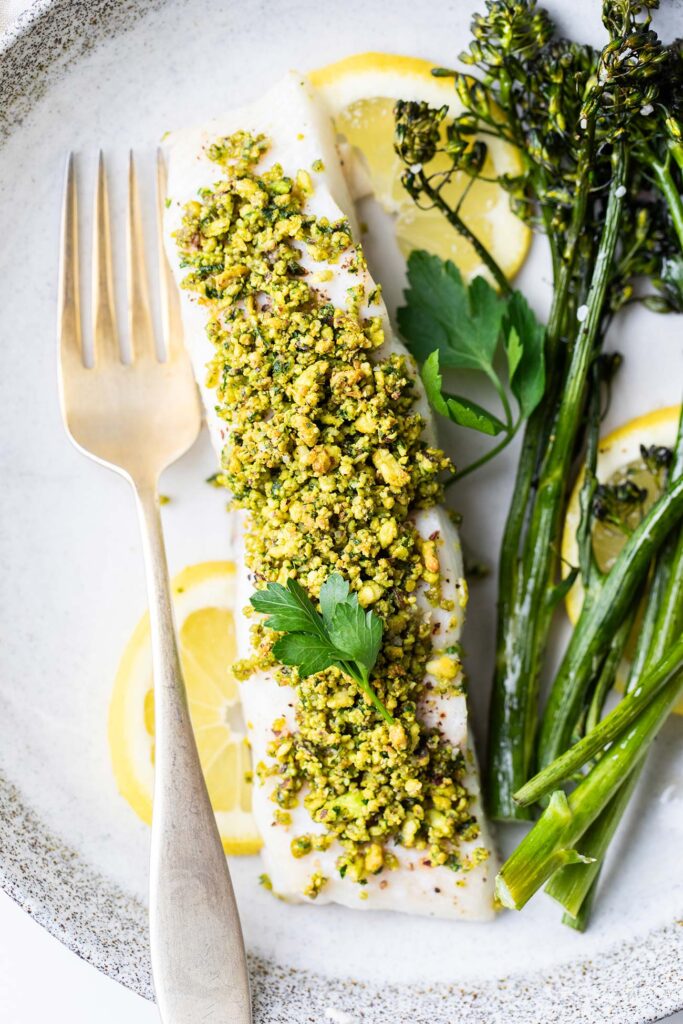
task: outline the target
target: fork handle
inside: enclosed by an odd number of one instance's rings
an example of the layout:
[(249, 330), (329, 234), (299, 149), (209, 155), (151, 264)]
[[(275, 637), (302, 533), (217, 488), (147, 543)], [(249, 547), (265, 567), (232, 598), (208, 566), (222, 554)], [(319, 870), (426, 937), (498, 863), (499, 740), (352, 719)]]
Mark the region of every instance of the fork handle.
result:
[(153, 655), (155, 711), (155, 778), (150, 867), (150, 940), (153, 982), (161, 1020), (168, 1024), (251, 1024), (250, 995), (242, 930), (228, 868), (201, 768), (190, 719), (176, 641), (169, 578), (155, 480), (152, 484), (134, 485), (144, 548)]

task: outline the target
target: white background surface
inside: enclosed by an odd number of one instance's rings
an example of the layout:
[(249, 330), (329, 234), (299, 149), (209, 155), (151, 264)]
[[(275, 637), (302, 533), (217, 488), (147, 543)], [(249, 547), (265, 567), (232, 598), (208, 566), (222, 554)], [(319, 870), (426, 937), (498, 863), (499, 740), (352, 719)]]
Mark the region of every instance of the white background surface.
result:
[[(4, 1024), (35, 1024), (46, 1021), (56, 1024), (103, 1024), (150, 1024), (157, 1021), (156, 1007), (102, 975), (81, 960), (50, 936), (6, 896), (0, 892), (0, 1021)], [(0, 32), (6, 28), (9, 22), (31, 4), (25, 0), (0, 0)]]
[(4, 1024), (36, 1024), (44, 1022), (57, 1024), (156, 1024), (158, 1017), (154, 1006), (106, 977), (81, 960), (48, 934), (5, 895), (0, 892), (0, 1021)]
[[(110, 1024), (150, 1024), (157, 1021), (156, 1007), (102, 975), (82, 961), (49, 935), (5, 895), (0, 892), (0, 1021), (4, 1024), (33, 1024), (49, 1020), (54, 1024)], [(0, 0), (0, 32), (30, 4), (25, 0)]]
[[(150, 1024), (158, 1019), (154, 1007), (98, 973), (63, 947), (20, 910), (4, 895), (0, 893), (0, 1024), (33, 1024), (47, 1020), (54, 1024), (112, 1024), (124, 1021), (128, 1024)], [(0, 0), (0, 30), (30, 4), (23, 0)], [(683, 1024), (683, 1012), (670, 1019), (673, 1024)], [(549, 1021), (538, 1024), (553, 1024)]]
[[(4, 1024), (36, 1024), (45, 1021), (58, 1024), (151, 1024), (158, 1020), (154, 1006), (95, 971), (51, 937), (22, 911), (5, 895), (0, 893), (0, 1021)], [(683, 1024), (683, 1012), (668, 1018), (668, 1024)], [(553, 1024), (550, 1020), (538, 1024)]]
[(4, 0), (0, 0), (0, 31), (4, 30), (10, 22), (26, 9), (31, 6), (31, 0)]

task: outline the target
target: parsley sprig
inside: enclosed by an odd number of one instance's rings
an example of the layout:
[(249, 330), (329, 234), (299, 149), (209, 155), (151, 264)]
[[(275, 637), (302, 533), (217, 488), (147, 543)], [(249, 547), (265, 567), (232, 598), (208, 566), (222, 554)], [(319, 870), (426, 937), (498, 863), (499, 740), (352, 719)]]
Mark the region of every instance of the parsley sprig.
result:
[[(545, 389), (544, 329), (519, 290), (502, 296), (482, 277), (475, 277), (468, 287), (454, 263), (423, 251), (413, 251), (408, 262), (408, 288), (405, 293), (406, 305), (398, 311), (399, 327), (413, 354), (422, 365), (422, 377), (428, 399), (435, 411), (463, 427), (473, 429), (492, 437), (503, 434), (502, 441), (475, 462), (461, 470), (452, 479), (460, 479), (490, 459), (508, 444), (539, 403)], [(465, 397), (444, 391), (441, 369), (480, 371), (488, 378), (500, 400), (503, 418)], [(516, 400), (518, 411), (514, 417), (506, 388), (497, 367), (502, 346), (507, 371), (507, 387)]]
[(320, 613), (296, 579), (289, 579), (286, 586), (272, 582), (251, 596), (250, 601), (255, 611), (267, 615), (264, 626), (282, 634), (275, 642), (272, 649), (276, 659), (285, 665), (296, 667), (303, 678), (335, 666), (355, 681), (385, 720), (392, 724), (394, 720), (370, 684), (370, 677), (379, 653), (383, 632), (383, 621), (371, 610), (366, 612), (359, 604), (357, 595), (350, 592), (349, 583), (339, 573), (332, 573), (320, 589)]

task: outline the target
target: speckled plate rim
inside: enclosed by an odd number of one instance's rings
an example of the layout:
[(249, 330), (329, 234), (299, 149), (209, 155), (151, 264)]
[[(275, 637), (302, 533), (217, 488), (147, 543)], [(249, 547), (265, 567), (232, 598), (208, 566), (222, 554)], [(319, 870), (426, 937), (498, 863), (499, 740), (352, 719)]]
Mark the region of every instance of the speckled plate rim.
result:
[[(534, 1024), (552, 1020), (556, 1024), (597, 1024), (608, 1020), (625, 1024), (649, 1024), (681, 1009), (683, 998), (683, 922), (675, 922), (646, 934), (638, 943), (623, 943), (591, 959), (560, 967), (482, 982), (475, 986), (445, 985), (428, 987), (388, 985), (376, 986), (346, 978), (332, 979), (251, 956), (255, 1020), (261, 1024), (329, 1020), (383, 1024), (387, 1019), (410, 1020), (415, 1024), (452, 1024), (455, 1014), (473, 1024)], [(26, 804), (16, 786), (0, 774), (0, 887), (31, 916), (72, 951), (110, 977), (147, 998), (153, 998), (144, 905), (113, 884), (47, 828)], [(107, 35), (121, 30), (162, 4), (164, 0), (38, 0), (0, 38), (0, 141), (14, 129), (57, 76)]]
[[(650, 933), (641, 943), (625, 943), (595, 958), (554, 969), (552, 974), (539, 972), (502, 978), (473, 986), (445, 985), (427, 987), (375, 986), (345, 978), (333, 979), (250, 956), (250, 970), (254, 1000), (254, 1020), (260, 1024), (278, 1024), (328, 1020), (384, 1024), (389, 1019), (417, 1024), (453, 1024), (455, 1012), (470, 1024), (527, 1024), (595, 1024), (610, 1021), (621, 1024), (649, 1024), (677, 1011), (683, 977), (683, 927), (676, 923)], [(48, 830), (25, 804), (18, 789), (0, 775), (0, 886), (31, 916), (77, 955), (110, 977), (146, 998), (153, 998), (146, 932), (146, 910), (141, 902), (124, 893)]]

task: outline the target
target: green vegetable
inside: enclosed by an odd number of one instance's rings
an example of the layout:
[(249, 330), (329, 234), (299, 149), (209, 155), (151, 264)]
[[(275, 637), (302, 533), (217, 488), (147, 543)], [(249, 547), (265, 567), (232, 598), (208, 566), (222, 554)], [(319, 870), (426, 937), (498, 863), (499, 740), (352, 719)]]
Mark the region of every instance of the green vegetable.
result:
[(290, 578), (285, 587), (278, 583), (271, 583), (251, 596), (250, 602), (256, 611), (267, 616), (264, 626), (282, 634), (273, 645), (273, 656), (284, 665), (296, 667), (302, 679), (335, 666), (355, 681), (387, 722), (394, 721), (370, 684), (370, 676), (380, 649), (383, 631), (382, 620), (371, 610), (366, 612), (360, 606), (357, 595), (350, 593), (349, 583), (339, 574), (333, 572), (320, 589), (320, 614), (298, 581)]
[[(656, 560), (627, 685), (627, 694), (635, 695), (657, 689), (667, 667), (675, 662), (675, 651), (679, 650), (683, 633), (683, 525), (670, 536)], [(630, 774), (621, 788), (608, 802), (581, 840), (581, 849), (585, 854), (590, 846), (596, 860), (594, 865), (557, 872), (548, 883), (547, 891), (564, 906), (567, 912), (562, 920), (574, 927), (585, 928), (594, 894), (602, 858), (625, 810), (645, 763), (644, 757)], [(646, 449), (642, 454), (669, 468), (669, 484), (683, 476), (683, 415), (679, 421), (677, 444), (674, 451), (661, 449), (658, 456)], [(627, 772), (629, 766), (626, 760), (622, 765)]]
[(573, 450), (582, 429), (590, 367), (594, 357), (602, 308), (617, 240), (623, 199), (620, 191), (623, 187), (626, 163), (623, 149), (619, 146), (615, 151), (614, 174), (610, 188), (603, 235), (596, 257), (587, 299), (589, 312), (581, 324), (568, 363), (561, 396), (553, 415), (553, 430), (547, 437), (538, 469), (538, 484), (531, 494), (526, 534), (522, 541), (509, 611), (499, 622), (499, 644), (491, 712), (491, 770), (493, 774), (489, 796), (492, 812), (497, 817), (520, 817), (511, 795), (528, 777), (533, 762), (538, 716), (540, 670), (547, 643), (553, 609), (547, 598), (552, 591), (558, 568), (558, 551)]
[(593, 504), (593, 515), (596, 520), (608, 523), (626, 535), (632, 533), (628, 523), (629, 516), (638, 507), (642, 507), (648, 493), (646, 489), (639, 487), (631, 480), (615, 485), (598, 485), (595, 489)]
[[(624, 519), (643, 499), (634, 488), (600, 488), (595, 476), (600, 419), (618, 360), (602, 354), (603, 342), (616, 312), (637, 301), (658, 312), (683, 311), (683, 49), (679, 42), (663, 45), (650, 24), (659, 0), (602, 0), (602, 16), (609, 39), (601, 50), (556, 37), (552, 18), (533, 0), (486, 0), (486, 10), (472, 19), (472, 42), (460, 58), (467, 73), (438, 69), (433, 73), (451, 79), (463, 112), (448, 124), (445, 109), (431, 110), (424, 104), (398, 103), (395, 113), (395, 150), (405, 163), (402, 182), (414, 201), (440, 210), (449, 224), (471, 242), (500, 291), (500, 302), (511, 303), (512, 288), (493, 258), (464, 222), (461, 207), (450, 208), (444, 189), (453, 172), (483, 178), (490, 136), (517, 148), (523, 170), (497, 177), (519, 216), (546, 235), (552, 264), (553, 295), (543, 342), (545, 372), (541, 400), (532, 386), (519, 461), (501, 548), (495, 673), (491, 704), (487, 805), (497, 819), (534, 818), (534, 811), (513, 799), (536, 769), (596, 728), (644, 589), (651, 587), (634, 658), (630, 689), (653, 686), (615, 755), (604, 757), (602, 748), (572, 793), (555, 792), (542, 817), (504, 867), (499, 885), (502, 900), (518, 907), (548, 878), (573, 927), (585, 928), (602, 860), (644, 760), (646, 748), (667, 716), (678, 685), (678, 675), (657, 691), (654, 671), (683, 631), (683, 531), (680, 527), (681, 470), (671, 466), (666, 494), (645, 527), (632, 530)], [(559, 581), (559, 554), (564, 512), (575, 464), (584, 461), (577, 540), (579, 555), (566, 580), (580, 576), (585, 595), (584, 613), (566, 651), (541, 723), (539, 682), (554, 614), (569, 584)], [(411, 326), (424, 337), (421, 354), (431, 395), (453, 419), (462, 414), (461, 402), (453, 407), (439, 377), (449, 339), (448, 330), (433, 331), (430, 356), (428, 299), (420, 301)], [(601, 516), (631, 535), (611, 575), (602, 574), (592, 552), (592, 526)], [(510, 387), (525, 412), (514, 378), (524, 360), (514, 330), (501, 320)], [(665, 478), (667, 462), (646, 451), (642, 457)]]
[(464, 284), (459, 269), (450, 261), (443, 261), (437, 256), (422, 251), (412, 252), (408, 261), (408, 288), (405, 294), (407, 306), (399, 310), (398, 319), (401, 332), (407, 339), (416, 358), (423, 360), (436, 347), (440, 353), (442, 365), (447, 368), (480, 370), (498, 384), (498, 379), (492, 364), (500, 339), (505, 302), (483, 277), (476, 277), (468, 287)]
[(564, 866), (555, 873), (545, 887), (545, 892), (559, 902), (565, 909), (562, 922), (580, 931), (586, 928), (595, 896), (603, 859), (641, 774), (644, 759), (631, 772), (601, 813), (583, 835), (578, 845), (579, 853), (586, 861)]
[(627, 694), (614, 709), (581, 739), (526, 783), (514, 796), (520, 804), (532, 804), (555, 789), (559, 783), (571, 779), (574, 774), (609, 744), (615, 742), (628, 727), (639, 718), (643, 711), (670, 681), (679, 675), (683, 665), (683, 636), (673, 645), (668, 653), (650, 672), (637, 689)]
[(429, 355), (422, 369), (422, 378), (428, 400), (437, 413), (449, 418), (459, 425), (471, 428), (493, 437), (506, 429), (506, 425), (495, 416), (473, 401), (462, 396), (458, 396), (443, 392), (443, 386), (439, 363), (439, 351), (437, 350)]
[(538, 759), (542, 767), (558, 758), (571, 742), (572, 733), (590, 684), (595, 676), (595, 665), (600, 664), (609, 651), (615, 631), (637, 597), (652, 558), (683, 515), (683, 475), (659, 499), (627, 540), (611, 570), (593, 596), (587, 595), (579, 618), (554, 681), (543, 718), (538, 747)]
[[(460, 479), (501, 451), (514, 437), (522, 421), (530, 416), (542, 398), (545, 381), (544, 350), (544, 329), (520, 292), (511, 290), (503, 297), (482, 277), (477, 277), (467, 286), (454, 263), (423, 251), (411, 253), (408, 262), (408, 288), (405, 293), (406, 305), (398, 310), (399, 327), (415, 357), (423, 364), (422, 377), (428, 399), (435, 411), (461, 426), (492, 436), (504, 433), (503, 441), (481, 458), (455, 475), (452, 479)], [(491, 383), (502, 405), (504, 419), (462, 395), (456, 395), (443, 390), (442, 370), (470, 370), (483, 373)], [(505, 386), (495, 366), (502, 350), (505, 354), (509, 390), (518, 402), (518, 417), (514, 419)]]
[[(683, 156), (681, 137), (681, 51), (677, 45), (663, 46), (649, 24), (655, 0), (604, 0), (602, 16), (610, 38), (601, 51), (556, 36), (550, 15), (530, 0), (487, 0), (485, 12), (473, 17), (471, 45), (460, 57), (468, 73), (438, 69), (435, 73), (452, 79), (463, 113), (444, 125), (445, 111), (407, 102), (396, 105), (395, 149), (405, 164), (402, 182), (417, 202), (437, 207), (453, 227), (470, 240), (505, 298), (513, 292), (501, 270), (463, 222), (460, 208), (450, 209), (442, 188), (450, 177), (444, 166), (475, 179), (483, 173), (488, 138), (492, 136), (517, 148), (523, 167), (520, 175), (498, 177), (518, 215), (547, 235), (553, 271), (553, 297), (544, 339), (545, 381), (542, 397), (528, 417), (500, 557), (496, 668), (492, 695), (488, 805), (493, 816), (507, 820), (530, 815), (512, 797), (533, 770), (539, 711), (539, 678), (557, 598), (560, 537), (573, 460), (583, 447), (595, 392), (603, 388), (604, 377), (594, 372), (609, 323), (617, 311), (636, 299), (664, 311), (682, 308), (678, 288), (683, 224), (680, 179)], [(514, 394), (515, 376), (522, 364), (513, 330), (507, 331), (508, 372)], [(427, 335), (426, 303), (422, 300), (415, 325)], [(444, 368), (444, 330), (432, 343)], [(526, 408), (538, 399), (534, 386)]]
[(506, 313), (503, 320), (503, 334), (508, 364), (508, 370), (511, 390), (519, 405), (521, 417), (528, 418), (534, 411), (543, 397), (545, 385), (545, 376), (544, 327), (538, 320), (522, 293), (516, 290), (508, 298)]
[(496, 893), (503, 905), (513, 909), (521, 909), (530, 898), (558, 869), (566, 864), (586, 862), (576, 845), (618, 792), (630, 772), (637, 769), (652, 742), (683, 692), (683, 670), (679, 669), (673, 678), (647, 706), (633, 727), (619, 736), (619, 755), (601, 758), (567, 798), (562, 789), (554, 792), (548, 805), (538, 821), (505, 863), (497, 878)]
[[(670, 533), (666, 548), (659, 556), (635, 656), (627, 695), (609, 715), (568, 751), (557, 758), (515, 795), (518, 800), (528, 801), (540, 796), (581, 767), (596, 754), (598, 758), (568, 798), (569, 820), (561, 822), (556, 809), (566, 797), (562, 791), (555, 791), (545, 812), (500, 871), (500, 893), (508, 906), (520, 908), (548, 878), (548, 892), (566, 908), (568, 924), (583, 929), (591, 906), (601, 862), (641, 772), (649, 746), (683, 692), (683, 524)], [(662, 500), (683, 494), (683, 412), (679, 421), (677, 442), (670, 465), (666, 492), (648, 515), (654, 514), (653, 522), (661, 516)], [(629, 560), (646, 531), (647, 516), (624, 546)], [(571, 849), (590, 862), (577, 859), (558, 870), (556, 864), (557, 849)], [(604, 620), (607, 609), (604, 599), (598, 619)], [(597, 600), (604, 598), (604, 585)]]

